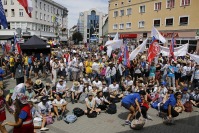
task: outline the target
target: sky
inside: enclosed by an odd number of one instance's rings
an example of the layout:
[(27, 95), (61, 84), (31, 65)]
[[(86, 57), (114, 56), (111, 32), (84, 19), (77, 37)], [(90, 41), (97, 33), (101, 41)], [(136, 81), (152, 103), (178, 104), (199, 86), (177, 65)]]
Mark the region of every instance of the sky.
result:
[(110, 0), (53, 0), (60, 4), (64, 6), (68, 9), (69, 13), (68, 18), (68, 27), (69, 29), (75, 25), (76, 25), (79, 17), (79, 13), (85, 11), (87, 11), (92, 8), (96, 8), (97, 10), (102, 12), (104, 13), (108, 13), (108, 1)]

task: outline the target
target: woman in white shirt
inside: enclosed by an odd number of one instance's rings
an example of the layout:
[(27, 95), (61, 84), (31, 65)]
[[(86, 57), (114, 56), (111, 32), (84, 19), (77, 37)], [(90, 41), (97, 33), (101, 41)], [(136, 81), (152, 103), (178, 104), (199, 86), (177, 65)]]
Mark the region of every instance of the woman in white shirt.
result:
[(65, 64), (63, 59), (61, 59), (59, 63), (59, 67), (60, 66), (58, 71), (58, 75), (61, 76), (66, 77), (66, 62)]
[(94, 96), (93, 98), (93, 93), (91, 92), (87, 94), (89, 95), (88, 96), (85, 100), (87, 109), (85, 110), (85, 114), (91, 113), (90, 114), (93, 112), (97, 112), (99, 114), (101, 110), (102, 109), (96, 108), (96, 102)]
[(110, 103), (103, 95), (102, 89), (101, 91), (100, 89), (97, 93), (97, 97), (96, 95), (95, 99), (97, 107), (101, 109), (102, 110), (106, 110), (108, 104), (110, 104)]

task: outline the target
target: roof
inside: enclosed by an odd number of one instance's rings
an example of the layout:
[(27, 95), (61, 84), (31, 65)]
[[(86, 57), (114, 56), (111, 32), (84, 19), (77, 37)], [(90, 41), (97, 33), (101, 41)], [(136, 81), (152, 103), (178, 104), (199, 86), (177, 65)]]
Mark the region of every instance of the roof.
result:
[(50, 45), (49, 44), (45, 42), (41, 39), (35, 35), (33, 36), (23, 44), (19, 45), (21, 46), (21, 49), (43, 49), (50, 48)]

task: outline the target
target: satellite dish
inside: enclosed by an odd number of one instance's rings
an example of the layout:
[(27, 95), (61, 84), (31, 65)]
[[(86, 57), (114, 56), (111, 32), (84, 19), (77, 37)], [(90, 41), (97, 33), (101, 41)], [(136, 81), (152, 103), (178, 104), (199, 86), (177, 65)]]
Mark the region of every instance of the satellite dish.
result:
[(21, 36), (22, 30), (21, 28), (17, 28), (16, 30), (17, 34), (20, 34)]

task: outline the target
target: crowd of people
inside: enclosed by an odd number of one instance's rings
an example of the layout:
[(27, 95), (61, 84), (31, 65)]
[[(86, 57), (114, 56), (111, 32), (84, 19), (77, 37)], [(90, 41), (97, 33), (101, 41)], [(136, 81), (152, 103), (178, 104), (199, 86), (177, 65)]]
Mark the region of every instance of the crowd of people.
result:
[[(130, 125), (132, 120), (139, 111), (145, 119), (151, 119), (147, 112), (150, 106), (158, 111), (158, 116), (164, 118), (166, 122), (174, 123), (172, 117), (177, 117), (183, 111), (192, 112), (192, 105), (199, 108), (199, 64), (191, 60), (189, 56), (179, 57), (175, 60), (171, 60), (159, 54), (152, 63), (147, 61), (147, 51), (138, 54), (136, 58), (130, 62), (130, 67), (125, 65), (124, 61), (119, 57), (121, 50), (119, 49), (113, 51), (111, 57), (107, 57), (106, 47), (100, 46), (70, 46), (72, 47), (62, 48), (57, 52), (46, 55), (42, 53), (32, 55), (8, 53), (0, 56), (0, 80), (3, 85), (3, 79), (6, 75), (11, 74), (11, 80), (16, 79), (16, 88), (8, 90), (11, 92), (4, 99), (3, 94), (3, 90), (0, 94), (0, 132), (6, 132), (5, 125), (14, 126), (14, 133), (34, 132), (33, 119), (36, 117), (42, 118), (41, 131), (45, 131), (49, 129), (45, 127), (48, 122), (49, 117), (53, 119), (55, 118), (59, 121), (63, 119), (67, 112), (67, 108), (69, 101), (73, 104), (81, 103), (85, 104), (86, 110), (83, 112), (88, 115), (95, 112), (99, 115), (102, 111), (106, 111), (110, 104), (119, 103), (130, 112), (125, 121), (125, 124)], [(5, 105), (11, 114), (14, 114), (15, 122), (5, 122)], [(50, 75), (51, 82), (42, 82)], [(67, 82), (72, 82), (72, 87), (68, 86)], [(1, 85), (1, 90), (5, 87)]]

